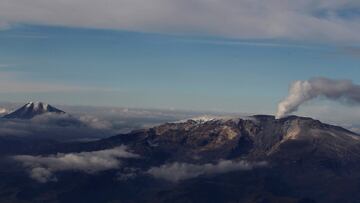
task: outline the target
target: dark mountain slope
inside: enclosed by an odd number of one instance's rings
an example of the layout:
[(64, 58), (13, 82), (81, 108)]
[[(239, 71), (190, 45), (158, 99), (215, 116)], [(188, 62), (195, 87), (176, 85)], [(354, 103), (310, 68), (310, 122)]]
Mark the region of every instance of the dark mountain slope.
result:
[(40, 102), (29, 102), (20, 108), (11, 113), (8, 114), (4, 116), (4, 118), (11, 119), (30, 119), (36, 116), (41, 115), (46, 113), (50, 113), (61, 114), (65, 113), (65, 112), (54, 107), (50, 105)]
[[(113, 148), (122, 145), (127, 145), (131, 152), (139, 154), (142, 158), (131, 160), (122, 160), (120, 168), (101, 172), (94, 174), (88, 174), (78, 171), (66, 171), (56, 172), (57, 182), (39, 183), (29, 178), (19, 163), (13, 165), (14, 170), (1, 172), (4, 178), (0, 186), (5, 193), (0, 194), (0, 200), (5, 200), (31, 202), (77, 202), (81, 201), (92, 202), (287, 202), (291, 203), (318, 202), (359, 202), (360, 196), (358, 190), (360, 183), (360, 143), (358, 135), (342, 128), (325, 124), (313, 119), (293, 116), (277, 120), (273, 116), (257, 115), (248, 118), (228, 119), (191, 120), (175, 123), (168, 123), (152, 128), (135, 131), (105, 139), (86, 143), (51, 143), (34, 146), (32, 150), (28, 149), (29, 154), (43, 155), (59, 153), (94, 151)], [(196, 177), (173, 182), (157, 178), (146, 173), (149, 168), (177, 162), (199, 165), (215, 163), (221, 160), (245, 160), (253, 162), (264, 161), (268, 163), (265, 167), (214, 174), (200, 175)], [(131, 169), (138, 171), (134, 177), (129, 179), (120, 179), (121, 175)], [(16, 179), (10, 179), (5, 177), (16, 177)]]

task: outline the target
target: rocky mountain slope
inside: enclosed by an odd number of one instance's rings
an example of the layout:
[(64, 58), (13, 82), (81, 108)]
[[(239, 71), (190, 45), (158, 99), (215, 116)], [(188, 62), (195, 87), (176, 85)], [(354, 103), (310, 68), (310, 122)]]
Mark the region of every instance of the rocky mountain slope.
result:
[(282, 119), (276, 119), (272, 116), (259, 115), (243, 119), (215, 119), (204, 122), (203, 121), (189, 120), (184, 122), (164, 124), (153, 128), (143, 130), (135, 131), (129, 134), (121, 135), (104, 140), (99, 142), (112, 143), (120, 142), (131, 146), (140, 152), (146, 149), (152, 151), (156, 151), (164, 153), (171, 159), (178, 161), (208, 161), (220, 159), (245, 158), (252, 159), (296, 159), (309, 153), (320, 156), (326, 156), (330, 158), (345, 162), (360, 159), (360, 136), (354, 133), (340, 127), (325, 124), (313, 119), (293, 116)]
[[(36, 144), (20, 153), (29, 155), (20, 157), (24, 160), (33, 161), (24, 165), (16, 161), (9, 160), (14, 170), (0, 169), (0, 178), (4, 177), (0, 187), (5, 193), (0, 193), (0, 200), (31, 202), (35, 201), (66, 202), (86, 201), (91, 202), (303, 202), (358, 202), (360, 195), (357, 188), (360, 183), (360, 136), (340, 127), (329, 125), (313, 119), (293, 116), (281, 119), (265, 115), (256, 115), (250, 117), (233, 119), (229, 118), (195, 119), (173, 123), (167, 123), (158, 126), (87, 143), (63, 143), (51, 142)], [(113, 150), (125, 145), (136, 158), (132, 159), (112, 158)], [(49, 180), (39, 183), (34, 175), (34, 170), (45, 171)], [(94, 173), (95, 168), (103, 168), (108, 158), (119, 165)], [(17, 180), (5, 178), (15, 176)], [(92, 191), (96, 182), (96, 192)], [(90, 163), (91, 169), (85, 168)], [(100, 166), (95, 160), (100, 160)], [(29, 168), (32, 175), (29, 178)], [(70, 156), (71, 163), (67, 162)]]

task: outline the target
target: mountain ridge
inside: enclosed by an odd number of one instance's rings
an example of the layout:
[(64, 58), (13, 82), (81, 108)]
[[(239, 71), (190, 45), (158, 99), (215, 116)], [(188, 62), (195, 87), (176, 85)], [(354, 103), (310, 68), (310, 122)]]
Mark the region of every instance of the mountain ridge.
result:
[[(157, 126), (130, 132), (95, 141), (85, 142), (57, 143), (39, 143), (29, 146), (29, 142), (23, 142), (20, 154), (34, 161), (39, 160), (38, 164), (22, 166), (13, 165), (19, 172), (14, 171), (6, 172), (18, 175), (18, 185), (4, 175), (0, 177), (7, 181), (1, 185), (15, 185), (13, 194), (27, 193), (26, 197), (13, 195), (18, 199), (31, 202), (35, 199), (62, 202), (70, 202), (87, 200), (87, 202), (241, 202), (282, 202), (286, 203), (315, 202), (356, 202), (360, 197), (356, 187), (360, 180), (360, 136), (343, 128), (326, 124), (311, 118), (292, 116), (280, 119), (267, 115), (256, 115), (245, 118), (201, 121), (189, 120), (182, 122), (165, 123)], [(51, 171), (52, 163), (40, 162), (50, 160), (63, 163), (65, 157), (77, 157), (82, 159), (87, 155), (107, 151), (117, 148), (124, 145), (132, 153), (140, 158), (127, 160), (123, 159), (118, 167), (94, 174), (73, 170)], [(57, 180), (46, 183), (37, 183), (27, 174), (36, 171), (38, 166), (48, 169)], [(170, 182), (148, 173), (152, 170), (164, 174), (182, 173), (186, 174), (201, 173), (175, 182)], [(242, 162), (247, 163), (266, 163), (262, 167), (245, 170), (226, 170), (221, 167), (231, 167)], [(87, 186), (94, 181), (98, 184), (99, 191), (95, 193)], [(85, 192), (89, 195), (85, 197), (80, 195)], [(10, 149), (17, 149), (14, 143)], [(22, 173), (27, 169), (28, 173)], [(128, 192), (118, 193), (124, 190)]]
[[(150, 154), (162, 154), (167, 161), (201, 162), (205, 162), (223, 159), (244, 158), (257, 160), (260, 159), (284, 159), (291, 160), (298, 159), (309, 154), (323, 156), (340, 161), (350, 161), (342, 159), (348, 155), (351, 157), (351, 161), (356, 160), (360, 160), (360, 137), (359, 135), (341, 127), (325, 124), (319, 121), (310, 118), (293, 116), (288, 118), (277, 119), (273, 116), (263, 115), (256, 115), (250, 119), (241, 119), (237, 122), (233, 120), (213, 120), (201, 123), (191, 120), (180, 123), (167, 123), (150, 128), (133, 131), (127, 134), (122, 134), (101, 140), (88, 143), (91, 149), (98, 149), (123, 144), (128, 145), (136, 152), (146, 156)], [(303, 130), (297, 130), (298, 127)], [(285, 157), (280, 155), (285, 154)]]

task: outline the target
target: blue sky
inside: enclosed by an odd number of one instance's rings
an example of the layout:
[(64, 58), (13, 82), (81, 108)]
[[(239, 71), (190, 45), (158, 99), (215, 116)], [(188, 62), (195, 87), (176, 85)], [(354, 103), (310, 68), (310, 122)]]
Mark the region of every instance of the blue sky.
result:
[[(41, 100), (49, 103), (81, 105), (110, 106), (222, 111), (231, 112), (274, 113), (278, 102), (286, 96), (290, 83), (295, 80), (304, 80), (318, 76), (340, 79), (349, 79), (360, 84), (360, 52), (357, 46), (360, 41), (357, 37), (359, 25), (359, 5), (356, 1), (341, 5), (337, 0), (332, 4), (325, 1), (305, 1), (309, 4), (289, 5), (288, 16), (276, 16), (278, 9), (284, 9), (278, 1), (272, 0), (273, 4), (266, 5), (264, 16), (249, 14), (245, 11), (239, 13), (239, 18), (252, 19), (253, 25), (242, 21), (234, 21), (236, 10), (230, 15), (218, 8), (219, 16), (227, 20), (228, 24), (214, 21), (213, 16), (208, 20), (202, 21), (206, 16), (202, 0), (196, 11), (187, 11), (188, 16), (178, 14), (177, 18), (170, 18), (167, 13), (173, 5), (169, 5), (165, 8), (155, 6), (154, 10), (144, 10), (144, 17), (127, 13), (128, 21), (117, 21), (121, 16), (110, 15), (90, 21), (92, 8), (83, 8), (82, 13), (65, 16), (71, 9), (65, 5), (57, 5), (38, 0), (33, 0), (38, 6), (16, 4), (11, 1), (0, 2), (4, 9), (0, 17), (0, 22), (4, 22), (0, 35), (0, 96), (3, 101), (25, 102), (31, 100)], [(282, 19), (290, 20), (280, 25), (275, 19), (272, 28), (262, 23), (266, 14)], [(21, 9), (26, 9), (25, 14), (19, 15), (4, 11), (15, 7), (20, 14)], [(312, 13), (313, 21), (303, 18), (303, 13)], [(315, 2), (321, 2), (314, 9), (304, 10)], [(292, 27), (291, 22), (299, 22), (300, 31)], [(106, 0), (111, 5), (118, 6), (116, 1)], [(220, 2), (214, 1), (208, 4), (215, 7)], [(55, 8), (60, 8), (58, 13), (49, 14)], [(72, 3), (76, 11), (76, 3), (84, 3), (78, 0)], [(220, 5), (232, 6), (228, 0)], [(122, 1), (129, 7), (134, 6), (128, 1)], [(244, 5), (253, 4), (248, 1), (241, 1)], [(244, 6), (235, 4), (234, 8), (241, 8)], [(109, 6), (108, 14), (113, 12)], [(181, 4), (185, 9), (189, 5)], [(194, 22), (186, 21), (194, 18)]]
[(305, 43), (266, 41), (262, 40), (250, 41), (203, 37), (176, 36), (119, 31), (24, 25), (0, 32), (0, 60), (3, 64), (2, 71), (13, 73), (14, 82), (49, 84), (61, 87), (47, 90), (38, 89), (1, 93), (1, 99), (10, 101), (43, 100), (50, 102), (71, 104), (166, 108), (250, 112), (257, 111), (271, 112), (279, 101), (286, 95), (288, 86), (293, 80), (306, 79), (315, 76), (352, 79), (356, 82), (360, 73), (358, 66), (360, 58), (346, 52), (344, 47)]

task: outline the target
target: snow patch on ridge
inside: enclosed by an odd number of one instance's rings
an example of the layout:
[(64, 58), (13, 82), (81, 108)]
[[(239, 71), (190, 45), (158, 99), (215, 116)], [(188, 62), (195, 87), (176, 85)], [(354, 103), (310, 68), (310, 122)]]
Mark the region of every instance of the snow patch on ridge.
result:
[(34, 111), (43, 110), (43, 111), (47, 111), (49, 106), (50, 105), (40, 102), (28, 102), (30, 103), (26, 104), (26, 107), (29, 108), (33, 108)]
[(242, 116), (226, 115), (222, 116), (208, 115), (203, 115), (201, 116), (195, 117), (193, 118), (185, 119), (175, 122), (176, 123), (184, 123), (188, 121), (194, 121), (200, 124), (208, 122), (216, 121), (223, 122), (229, 121), (238, 122), (241, 120), (251, 120), (255, 121), (257, 119), (251, 116)]

